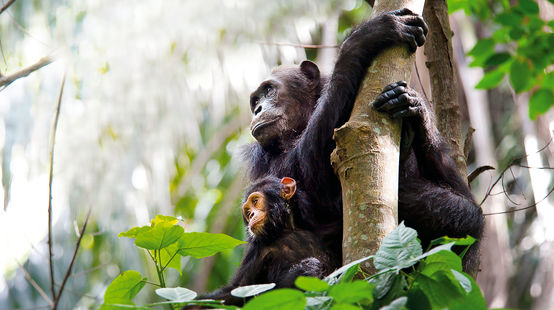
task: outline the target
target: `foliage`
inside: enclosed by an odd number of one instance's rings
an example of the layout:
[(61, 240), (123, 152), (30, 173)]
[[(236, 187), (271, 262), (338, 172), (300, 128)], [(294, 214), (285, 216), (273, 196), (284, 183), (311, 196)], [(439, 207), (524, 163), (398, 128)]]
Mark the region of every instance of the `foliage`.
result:
[(539, 114), (543, 114), (554, 105), (554, 72), (549, 68), (554, 62), (554, 33), (554, 20), (544, 21), (539, 17), (539, 7), (537, 3), (531, 0), (519, 0), (517, 5), (512, 6), (508, 0), (499, 1), (494, 7), (486, 0), (471, 1), (457, 0), (448, 0), (449, 13), (462, 9), (468, 14), (474, 14), (482, 20), (491, 20), (497, 28), (491, 36), (480, 39), (467, 55), (473, 56), (473, 61), (470, 66), (484, 68), (487, 72), (476, 87), (483, 89), (489, 89), (498, 85), (507, 73), (510, 83), (516, 93), (530, 91), (532, 94), (529, 103), (529, 117), (534, 120)]
[[(234, 289), (231, 294), (240, 298), (254, 297), (246, 303), (243, 309), (362, 309), (486, 309), (486, 304), (479, 288), (473, 279), (462, 271), (461, 257), (450, 250), (453, 245), (468, 247), (476, 240), (470, 237), (459, 239), (445, 237), (433, 241), (439, 245), (424, 253), (418, 240), (416, 231), (401, 224), (385, 238), (378, 252), (373, 256), (366, 257), (345, 265), (323, 279), (311, 277), (297, 277), (295, 284), (298, 289), (286, 288), (271, 290), (275, 287), (275, 283), (251, 285)], [(150, 226), (135, 227), (119, 235), (124, 237), (135, 238), (135, 245), (146, 249), (156, 266), (161, 288), (156, 290), (156, 294), (168, 300), (143, 306), (134, 306), (132, 300), (148, 281), (137, 271), (126, 271), (115, 279), (105, 291), (103, 309), (150, 309), (150, 307), (170, 304), (174, 307), (190, 304), (229, 309), (239, 309), (213, 300), (192, 300), (197, 296), (196, 292), (181, 287), (165, 288), (163, 273), (176, 257), (189, 255), (197, 258), (212, 255), (220, 251), (233, 248), (243, 242), (227, 236), (204, 233), (185, 233), (179, 225), (177, 218), (157, 215)], [(378, 273), (369, 277), (360, 270), (360, 263), (368, 264), (372, 258)], [(163, 250), (168, 251), (164, 256)]]
[[(181, 256), (188, 256), (201, 258), (213, 255), (224, 250), (231, 249), (245, 242), (233, 238), (223, 234), (195, 233), (196, 232), (186, 233), (179, 224), (180, 220), (176, 217), (157, 215), (151, 222), (150, 226), (134, 227), (127, 231), (120, 233), (119, 237), (134, 238), (136, 247), (145, 249), (151, 258), (155, 266), (159, 282), (160, 289), (156, 290), (156, 294), (173, 302), (184, 302), (192, 300), (198, 295), (194, 292), (182, 287), (166, 288), (164, 272), (167, 268), (181, 269)], [(104, 295), (104, 303), (100, 309), (104, 309), (135, 308), (132, 300), (147, 283), (147, 279), (142, 277), (139, 272), (131, 270), (120, 274), (108, 287)]]

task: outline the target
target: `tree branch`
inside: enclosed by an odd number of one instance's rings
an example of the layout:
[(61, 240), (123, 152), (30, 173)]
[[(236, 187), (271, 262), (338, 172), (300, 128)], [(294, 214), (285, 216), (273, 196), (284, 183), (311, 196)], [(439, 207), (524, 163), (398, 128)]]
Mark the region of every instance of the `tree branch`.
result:
[(1, 14), (12, 5), (15, 1), (16, 0), (9, 0), (8, 2), (3, 5), (0, 9), (0, 14)]
[(0, 77), (0, 87), (4, 88), (16, 80), (20, 78), (28, 76), (31, 73), (53, 62), (54, 58), (51, 56), (47, 56), (42, 58), (36, 63), (28, 67), (16, 72), (9, 75), (4, 76)]
[[(50, 162), (49, 181), (49, 192), (48, 215), (48, 238), (49, 260), (50, 276), (52, 296), (55, 301), (56, 295), (55, 288), (53, 259), (52, 246), (53, 242), (52, 235), (52, 186), (53, 176), (54, 154), (55, 140), (60, 112), (64, 86), (66, 78), (66, 75), (64, 74), (60, 88), (57, 105), (56, 113), (52, 131), (51, 142)], [(53, 309), (56, 305), (54, 304)]]
[(53, 310), (57, 309), (58, 304), (64, 289), (66, 283), (71, 274), (72, 268), (76, 258), (80, 244), (84, 234), (86, 227), (88, 223), (91, 211), (90, 207), (79, 235), (78, 239), (76, 243), (71, 261), (66, 271), (66, 273), (62, 282), (59, 290), (57, 295), (54, 300)]
[(50, 307), (54, 306), (52, 301), (41, 287), (36, 282), (27, 271), (23, 265), (19, 264), (19, 262), (18, 261), (19, 266), (22, 270), (24, 272), (24, 276), (29, 282), (37, 291), (41, 296), (49, 305)]

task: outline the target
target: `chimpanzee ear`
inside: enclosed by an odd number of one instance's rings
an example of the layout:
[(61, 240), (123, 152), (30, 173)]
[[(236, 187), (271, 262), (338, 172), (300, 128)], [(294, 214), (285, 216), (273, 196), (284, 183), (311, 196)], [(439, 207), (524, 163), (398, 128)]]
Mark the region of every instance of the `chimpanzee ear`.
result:
[(308, 60), (304, 60), (300, 65), (300, 69), (303, 74), (309, 79), (313, 81), (319, 81), (320, 77), (320, 72), (318, 66), (313, 62)]
[(296, 189), (296, 181), (293, 179), (289, 177), (286, 177), (282, 178), (281, 182), (284, 186), (281, 190), (281, 194), (282, 198), (288, 201), (289, 200), (294, 196)]

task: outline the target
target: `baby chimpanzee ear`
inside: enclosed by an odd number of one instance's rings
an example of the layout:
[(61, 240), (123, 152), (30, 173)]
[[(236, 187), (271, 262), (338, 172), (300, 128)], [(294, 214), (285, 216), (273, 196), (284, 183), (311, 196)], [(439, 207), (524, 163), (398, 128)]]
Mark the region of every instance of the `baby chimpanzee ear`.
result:
[(289, 177), (286, 177), (282, 178), (281, 182), (284, 186), (281, 190), (281, 197), (287, 201), (291, 199), (294, 195), (296, 190), (296, 181), (293, 179)]
[(320, 72), (318, 66), (314, 63), (308, 60), (304, 60), (300, 65), (300, 69), (303, 74), (309, 79), (312, 81), (319, 81), (320, 77)]

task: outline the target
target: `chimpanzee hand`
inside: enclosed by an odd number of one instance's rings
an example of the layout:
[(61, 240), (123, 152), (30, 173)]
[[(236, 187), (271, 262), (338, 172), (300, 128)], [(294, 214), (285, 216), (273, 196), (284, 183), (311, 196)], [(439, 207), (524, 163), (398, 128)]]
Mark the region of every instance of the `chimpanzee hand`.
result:
[(351, 33), (343, 43), (341, 47), (341, 54), (355, 54), (363, 60), (369, 56), (370, 60), (379, 52), (384, 48), (399, 44), (406, 44), (412, 53), (416, 51), (417, 47), (423, 45), (429, 29), (421, 16), (414, 13), (408, 9), (402, 9), (381, 14), (364, 22)]
[(425, 140), (436, 134), (434, 129), (430, 127), (433, 124), (431, 107), (415, 90), (411, 89), (405, 81), (400, 81), (386, 86), (383, 91), (375, 100), (372, 105), (377, 111), (388, 114), (392, 118), (400, 118), (404, 120), (403, 124), (402, 135), (401, 155), (410, 148), (415, 138), (419, 138)]
[(422, 46), (425, 42), (425, 38), (428, 32), (428, 28), (425, 22), (421, 16), (412, 12), (411, 10), (405, 8), (403, 9), (385, 13), (373, 18), (370, 27), (375, 27), (378, 25), (379, 28), (383, 29), (384, 33), (383, 32), (384, 39), (393, 43), (403, 43), (407, 44), (409, 49), (412, 53), (415, 52), (418, 46)]
[(388, 114), (391, 118), (406, 118), (418, 116), (423, 116), (424, 108), (424, 101), (414, 90), (409, 87), (405, 81), (398, 81), (400, 82), (393, 83), (385, 87), (382, 93), (377, 97), (373, 103), (373, 107), (378, 111)]

